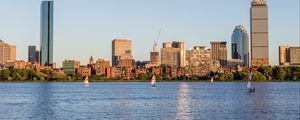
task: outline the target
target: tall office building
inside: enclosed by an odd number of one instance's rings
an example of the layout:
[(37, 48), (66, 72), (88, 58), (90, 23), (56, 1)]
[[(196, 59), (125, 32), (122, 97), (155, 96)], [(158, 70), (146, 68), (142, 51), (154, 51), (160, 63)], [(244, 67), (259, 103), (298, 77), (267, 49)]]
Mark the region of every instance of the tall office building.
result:
[(231, 38), (232, 46), (232, 59), (238, 59), (242, 61), (244, 67), (250, 67), (248, 66), (249, 64), (249, 36), (247, 32), (243, 26), (241, 25), (237, 26), (236, 26), (234, 30)]
[(131, 40), (121, 39), (114, 39), (112, 42), (112, 65), (113, 67), (117, 66), (120, 59), (121, 55), (125, 54), (129, 55), (127, 54), (131, 55), (132, 53), (131, 54), (132, 50), (132, 44)]
[(212, 60), (216, 60), (220, 61), (221, 66), (227, 66), (227, 48), (226, 46), (227, 42), (211, 42), (211, 56)]
[(267, 1), (265, 0), (254, 0), (252, 1), (251, 12), (251, 17), (250, 15), (251, 21), (251, 66), (256, 67), (263, 66), (267, 66), (269, 65), (269, 61), (268, 34), (268, 10)]
[(210, 48), (209, 50), (207, 46), (196, 46), (189, 50), (186, 50), (186, 61), (187, 65), (186, 66), (188, 69), (188, 74), (192, 76), (203, 76), (207, 75), (210, 71), (210, 65), (211, 61), (210, 54)]
[(174, 66), (180, 67), (180, 48), (177, 48), (173, 47), (171, 42), (165, 42), (167, 43), (163, 43), (163, 48), (161, 48), (161, 65)]
[(36, 61), (36, 46), (28, 46), (28, 62), (35, 63)]
[(42, 1), (41, 6), (41, 24), (40, 29), (41, 27), (40, 34), (41, 39), (40, 44), (41, 45), (40, 52), (40, 64), (44, 66), (52, 66), (53, 62), (53, 1)]
[(180, 56), (179, 61), (179, 67), (185, 67), (185, 47), (184, 42), (177, 41), (173, 41), (172, 46), (174, 48), (179, 48), (180, 52), (180, 55), (179, 58)]
[(0, 38), (0, 64), (4, 64), (9, 61), (15, 61), (16, 59), (16, 46), (12, 45), (8, 45), (10, 44), (3, 42)]
[(157, 43), (155, 42), (153, 46), (152, 51), (150, 53), (150, 64), (157, 65), (161, 64), (160, 63), (160, 56), (158, 51), (157, 50)]
[[(171, 66), (176, 65), (178, 67), (185, 67), (185, 47), (184, 42), (174, 41), (172, 42), (167, 42), (163, 43), (163, 48), (161, 50), (161, 64), (169, 65)], [(163, 52), (165, 53), (162, 53)], [(168, 61), (169, 60), (171, 61)]]

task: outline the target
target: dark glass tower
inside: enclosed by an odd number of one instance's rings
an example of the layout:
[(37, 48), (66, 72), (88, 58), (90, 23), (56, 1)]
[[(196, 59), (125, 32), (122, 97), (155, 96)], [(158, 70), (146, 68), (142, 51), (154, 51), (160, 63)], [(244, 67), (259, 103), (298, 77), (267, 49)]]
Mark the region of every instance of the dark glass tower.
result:
[(44, 66), (52, 66), (53, 62), (53, 1), (48, 1), (48, 0), (46, 1), (42, 1), (41, 6), (41, 23), (40, 38), (41, 36), (40, 45), (40, 64)]
[(36, 46), (28, 46), (28, 62), (35, 63), (36, 61)]

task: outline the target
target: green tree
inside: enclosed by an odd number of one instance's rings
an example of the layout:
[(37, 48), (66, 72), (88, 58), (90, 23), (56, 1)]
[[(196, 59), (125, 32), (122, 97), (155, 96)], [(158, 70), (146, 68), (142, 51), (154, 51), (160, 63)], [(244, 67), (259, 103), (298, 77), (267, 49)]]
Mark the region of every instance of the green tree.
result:
[(273, 70), (273, 77), (277, 80), (285, 80), (286, 76), (286, 74), (285, 70), (281, 67), (275, 67)]
[(138, 76), (139, 80), (147, 80), (148, 79), (148, 75), (145, 73), (139, 73)]

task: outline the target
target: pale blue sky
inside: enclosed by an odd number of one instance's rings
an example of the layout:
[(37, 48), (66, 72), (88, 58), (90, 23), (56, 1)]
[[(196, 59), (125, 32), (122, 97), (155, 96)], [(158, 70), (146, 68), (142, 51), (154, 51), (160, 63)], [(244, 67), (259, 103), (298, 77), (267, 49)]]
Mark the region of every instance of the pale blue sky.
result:
[[(140, 60), (148, 60), (150, 50), (160, 28), (162, 29), (160, 40), (158, 42), (160, 48), (163, 41), (180, 40), (186, 42), (186, 49), (196, 45), (209, 45), (209, 41), (228, 41), (228, 51), (230, 48), (231, 35), (236, 25), (243, 25), (250, 34), (250, 6), (251, 0), (54, 0), (54, 61), (60, 66), (63, 59), (71, 59), (80, 60), (82, 64), (86, 64), (90, 56), (97, 58), (111, 59), (111, 40), (115, 38), (122, 38), (131, 39), (133, 43), (133, 51), (135, 59)], [(40, 6), (41, 0), (0, 0), (0, 38), (6, 42), (17, 46), (17, 59), (27, 60), (27, 45), (35, 45), (39, 46), (40, 36)], [(270, 63), (274, 65), (278, 64), (278, 45), (299, 45), (299, 0), (269, 0), (269, 35)]]

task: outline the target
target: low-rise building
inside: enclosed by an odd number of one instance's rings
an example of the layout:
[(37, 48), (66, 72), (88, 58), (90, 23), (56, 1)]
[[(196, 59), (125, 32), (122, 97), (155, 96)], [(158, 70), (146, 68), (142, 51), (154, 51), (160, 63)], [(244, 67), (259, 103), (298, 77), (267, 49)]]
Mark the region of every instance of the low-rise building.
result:
[(80, 64), (79, 61), (71, 60), (65, 60), (63, 63), (62, 69), (66, 75), (75, 75), (76, 73), (76, 69), (78, 69), (79, 68), (78, 63)]
[(82, 75), (83, 76), (91, 76), (91, 68), (90, 68), (86, 66), (80, 66), (78, 69), (78, 73)]

